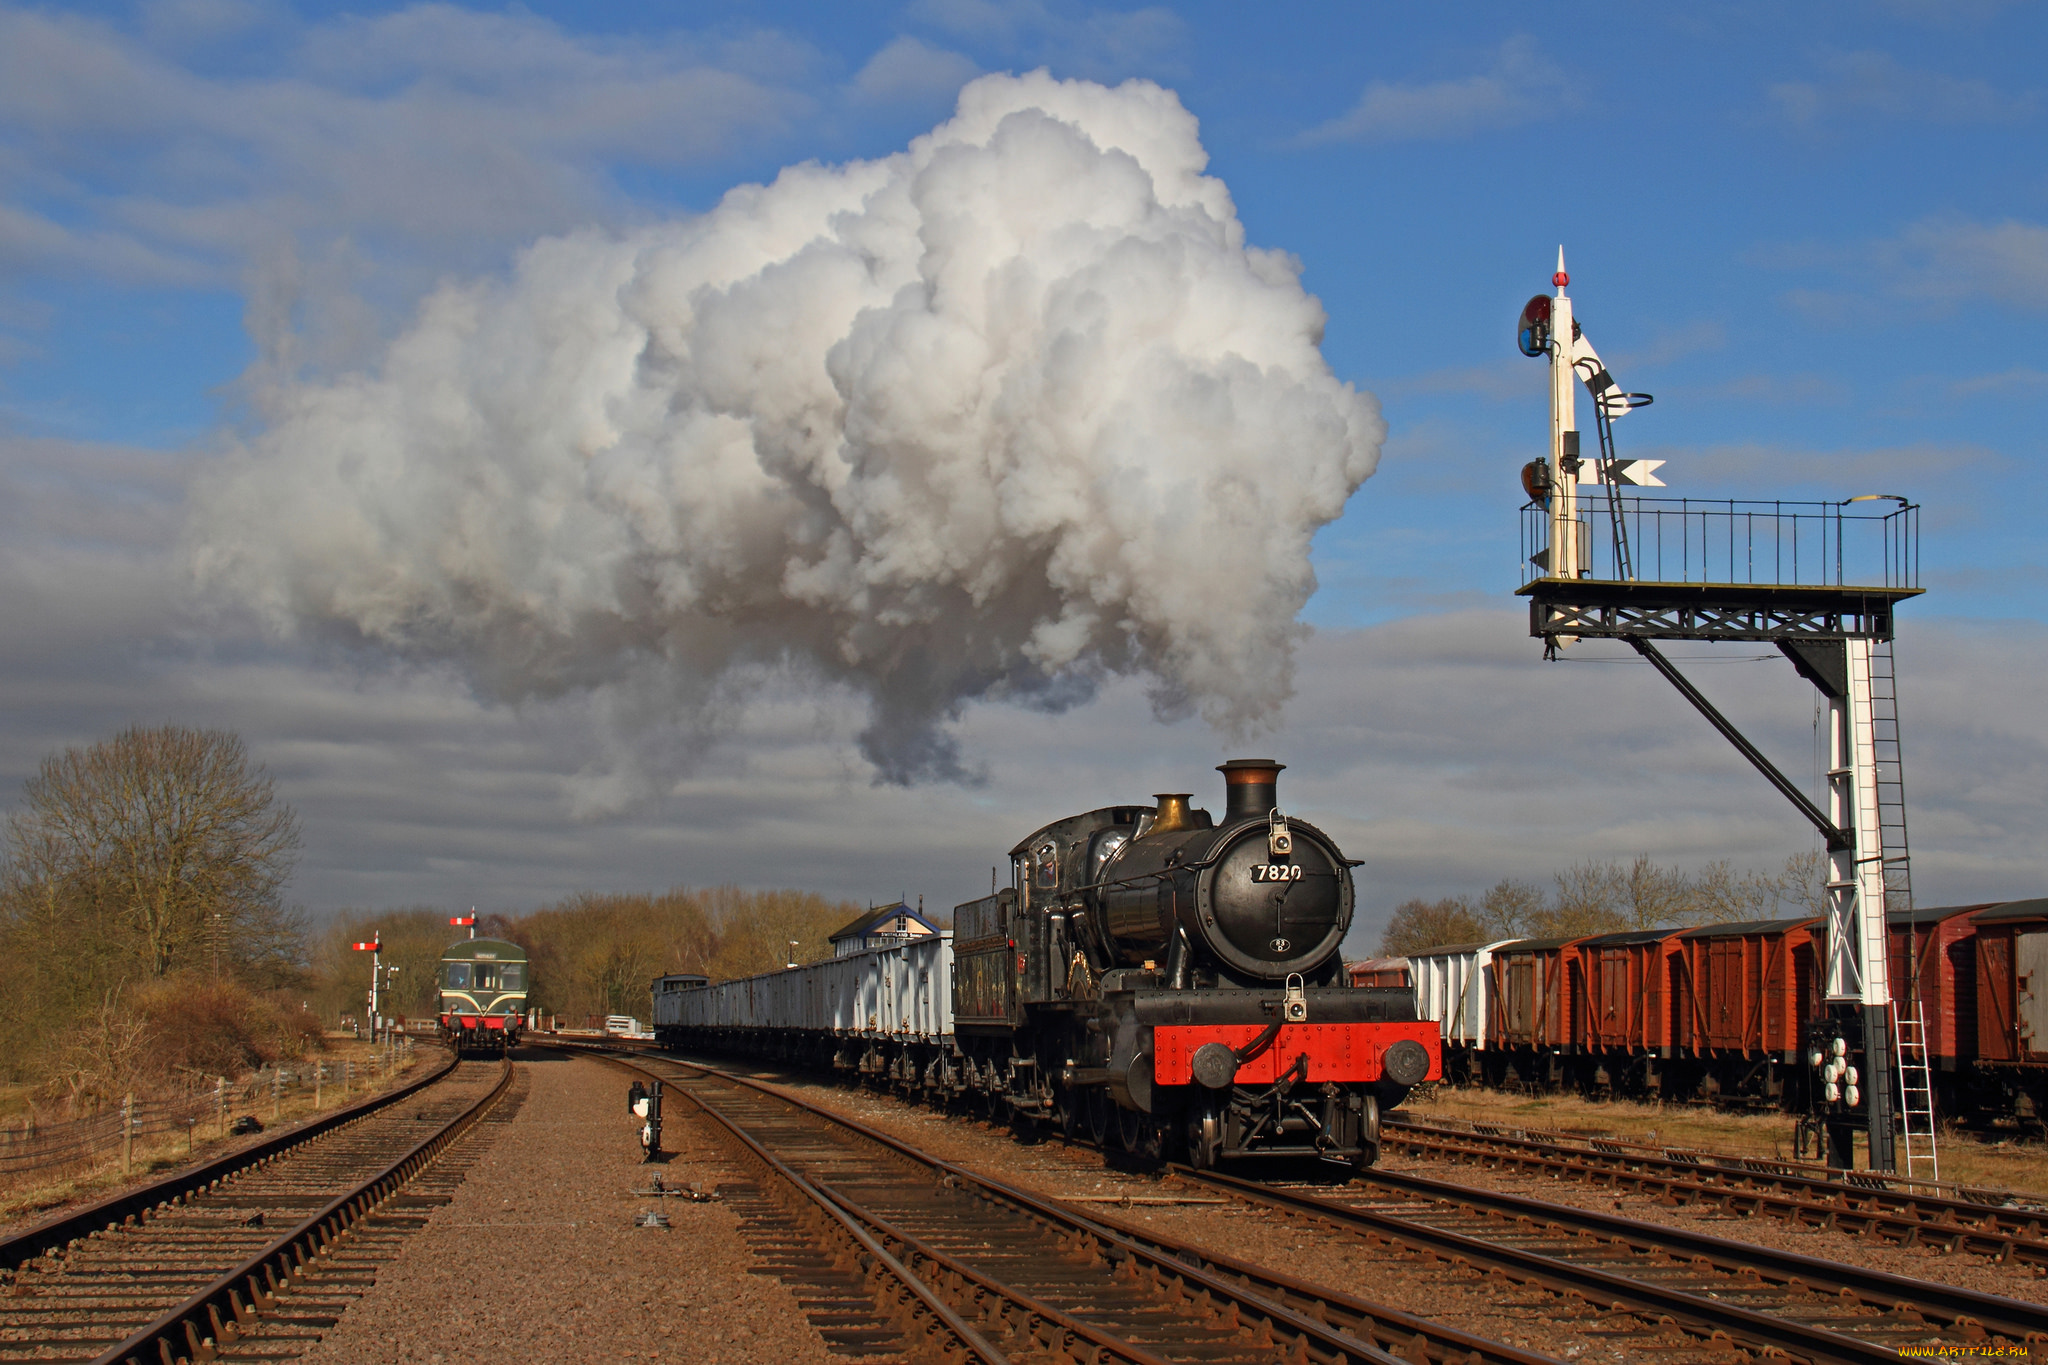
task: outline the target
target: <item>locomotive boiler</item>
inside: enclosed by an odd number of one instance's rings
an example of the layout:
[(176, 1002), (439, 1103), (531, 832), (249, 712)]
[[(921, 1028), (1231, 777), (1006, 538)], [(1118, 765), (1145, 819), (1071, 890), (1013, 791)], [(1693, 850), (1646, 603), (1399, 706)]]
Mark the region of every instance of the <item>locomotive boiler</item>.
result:
[(1441, 1071), (1438, 1030), (1415, 1016), (1412, 992), (1350, 987), (1338, 953), (1355, 908), (1351, 866), (1329, 835), (1283, 813), (1276, 800), (1279, 762), (1238, 758), (1222, 765), (1227, 801), (1221, 820), (1191, 805), (1189, 793), (1160, 794), (1152, 806), (1108, 806), (1048, 824), (1011, 849), (1012, 886), (956, 908), (954, 930), (953, 1046), (934, 1059), (939, 1088), (959, 1085), (999, 1093), (1014, 1113), (1087, 1130), (1100, 1142), (1146, 1155), (1178, 1150), (1198, 1166), (1249, 1155), (1302, 1155), (1367, 1165), (1377, 1155), (1380, 1112)]

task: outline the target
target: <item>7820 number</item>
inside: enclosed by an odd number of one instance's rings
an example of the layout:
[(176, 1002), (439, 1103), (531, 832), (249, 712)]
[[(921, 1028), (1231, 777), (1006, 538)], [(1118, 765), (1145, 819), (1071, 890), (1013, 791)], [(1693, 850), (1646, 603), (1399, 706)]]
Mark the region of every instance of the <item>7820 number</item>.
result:
[(1289, 864), (1265, 863), (1252, 865), (1251, 869), (1253, 882), (1276, 882), (1300, 880), (1305, 873), (1300, 865)]

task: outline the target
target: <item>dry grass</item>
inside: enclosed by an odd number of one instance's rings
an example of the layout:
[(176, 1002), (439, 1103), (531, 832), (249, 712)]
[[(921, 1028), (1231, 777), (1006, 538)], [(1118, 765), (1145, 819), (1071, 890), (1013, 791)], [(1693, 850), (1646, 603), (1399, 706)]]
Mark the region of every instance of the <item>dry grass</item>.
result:
[[(1413, 1094), (1401, 1107), (1420, 1119), (1447, 1116), (1518, 1127), (1611, 1137), (1618, 1140), (1783, 1159), (1794, 1158), (1794, 1117), (1779, 1113), (1729, 1113), (1691, 1105), (1668, 1105), (1621, 1100), (1588, 1100), (1574, 1096), (1518, 1094), (1487, 1089), (1438, 1087), (1431, 1093)], [(2048, 1200), (2048, 1144), (2006, 1136), (1944, 1130), (1938, 1143), (1942, 1179), (2032, 1193)]]
[[(0, 1229), (36, 1222), (62, 1209), (104, 1198), (131, 1184), (143, 1183), (164, 1173), (262, 1141), (270, 1134), (230, 1137), (223, 1135), (217, 1124), (209, 1120), (192, 1133), (157, 1135), (135, 1141), (131, 1170), (124, 1177), (117, 1152), (91, 1168), (73, 1167), (30, 1172), (0, 1184)], [(345, 1061), (354, 1061), (358, 1076), (353, 1093), (346, 1093), (337, 1081), (323, 1086), (317, 1107), (313, 1093), (287, 1094), (276, 1107), (269, 1096), (231, 1106), (230, 1119), (251, 1113), (269, 1128), (323, 1113), (400, 1083), (439, 1053), (417, 1048), (394, 1076), (367, 1085), (361, 1074), (381, 1049), (340, 1034), (329, 1038), (324, 1060), (332, 1071)]]

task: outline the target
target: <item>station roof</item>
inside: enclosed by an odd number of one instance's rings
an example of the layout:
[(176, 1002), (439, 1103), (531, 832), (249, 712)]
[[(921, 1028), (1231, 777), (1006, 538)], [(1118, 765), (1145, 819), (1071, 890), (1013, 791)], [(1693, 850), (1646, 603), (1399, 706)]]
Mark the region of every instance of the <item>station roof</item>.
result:
[(829, 936), (828, 942), (836, 943), (846, 939), (887, 932), (882, 926), (887, 921), (902, 917), (922, 925), (924, 931), (935, 934), (941, 932), (938, 927), (917, 910), (901, 902), (871, 909)]

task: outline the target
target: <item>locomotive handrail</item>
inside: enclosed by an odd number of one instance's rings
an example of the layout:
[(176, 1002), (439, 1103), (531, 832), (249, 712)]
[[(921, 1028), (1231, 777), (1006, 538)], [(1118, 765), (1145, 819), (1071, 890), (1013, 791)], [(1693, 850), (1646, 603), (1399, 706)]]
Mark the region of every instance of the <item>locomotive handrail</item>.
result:
[(254, 1317), (257, 1309), (274, 1306), (278, 1292), (362, 1218), (371, 1213), (492, 1107), (510, 1087), (516, 1070), (508, 1053), (497, 1084), (469, 1108), (374, 1175), (341, 1194), (277, 1240), (118, 1345), (96, 1357), (92, 1365), (153, 1365), (161, 1361), (210, 1359)]
[(139, 1188), (122, 1192), (0, 1240), (0, 1269), (13, 1270), (36, 1257), (61, 1249), (75, 1240), (146, 1217), (149, 1211), (197, 1191), (253, 1165), (262, 1164), (300, 1144), (406, 1098), (449, 1074), (459, 1061), (451, 1049), (441, 1067), (390, 1092), (369, 1096), (253, 1145), (175, 1172)]

